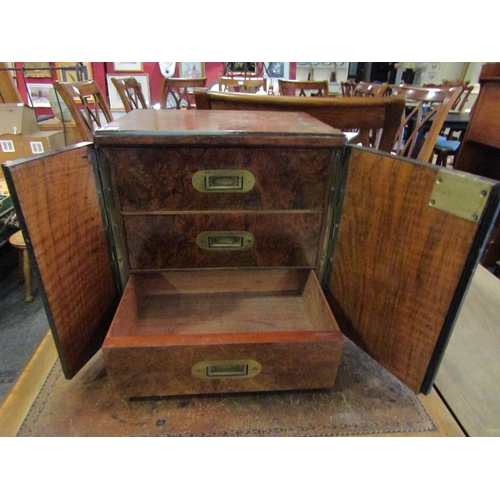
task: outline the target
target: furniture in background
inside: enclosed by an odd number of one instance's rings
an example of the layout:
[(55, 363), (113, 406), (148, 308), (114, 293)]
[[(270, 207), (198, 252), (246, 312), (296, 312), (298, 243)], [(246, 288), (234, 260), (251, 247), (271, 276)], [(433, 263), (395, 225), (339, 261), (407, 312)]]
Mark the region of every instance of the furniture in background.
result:
[[(474, 106), (470, 116), (470, 123), (465, 133), (454, 165), (454, 169), (463, 171), (497, 180), (500, 180), (500, 63), (490, 63), (484, 65), (479, 77), (480, 90)], [(495, 267), (494, 271), (500, 275), (500, 220), (497, 219), (497, 223), (491, 235), (482, 263), (486, 267)]]
[(124, 107), (126, 114), (134, 109), (147, 109), (146, 101), (139, 83), (134, 77), (120, 78), (113, 77), (111, 80), (116, 89)]
[(296, 96), (298, 90), (298, 96), (312, 96), (329, 97), (329, 86), (328, 81), (302, 81), (296, 80), (278, 79), (279, 91), (280, 95), (285, 96)]
[(352, 96), (357, 97), (386, 97), (391, 96), (392, 90), (388, 83), (377, 83), (359, 82), (354, 88), (352, 92)]
[[(325, 98), (274, 96), (217, 92), (204, 90), (195, 92), (197, 109), (232, 110), (250, 110), (304, 112), (341, 131), (354, 129), (363, 131), (363, 146), (373, 146), (382, 151), (391, 152), (394, 144), (403, 113), (405, 104), (404, 98), (352, 98), (330, 97)], [(370, 130), (375, 130), (379, 131), (377, 143), (371, 144), (367, 140)]]
[(69, 145), (77, 143), (81, 140), (79, 132), (75, 123), (73, 120), (69, 122), (63, 122), (56, 117), (38, 122), (38, 126), (40, 131), (48, 132), (49, 131), (60, 131), (64, 133), (64, 139), (65, 145)]
[(166, 78), (162, 81), (162, 85), (160, 93), (160, 109), (190, 109), (195, 106), (193, 92), (195, 88), (205, 88), (206, 86), (207, 78)]
[[(464, 130), (451, 127), (450, 128), (444, 127), (443, 129), (443, 133), (438, 136), (434, 149), (434, 154), (436, 155), (436, 159), (435, 163), (442, 166), (446, 166), (450, 157), (456, 158), (461, 142), (461, 135)], [(451, 110), (459, 113), (463, 113), (467, 102), (475, 86), (466, 83), (452, 84), (443, 84), (444, 88), (457, 87), (462, 89), (456, 101)]]
[(92, 80), (81, 82), (64, 83), (57, 81), (52, 82), (55, 89), (61, 97), (68, 108), (75, 123), (81, 139), (83, 141), (93, 142), (94, 129), (103, 125), (104, 121), (108, 123), (113, 121), (113, 117), (106, 101), (99, 87), (96, 82)]
[(25, 284), (25, 302), (32, 302), (34, 299), (32, 281), (32, 271), (27, 248), (21, 229), (10, 236), (9, 241), (14, 248), (18, 249), (20, 254), (19, 259), (20, 268), (22, 279)]
[(250, 77), (231, 77), (221, 76), (218, 80), (218, 89), (221, 93), (222, 91), (229, 92), (255, 93), (262, 87), (265, 91), (267, 88), (267, 82), (266, 78)]
[[(430, 162), (432, 158), (435, 144), (448, 114), (461, 92), (461, 88), (439, 89), (427, 89), (408, 86), (393, 87), (393, 94), (405, 98), (407, 106), (394, 145), (394, 152), (398, 155), (412, 157), (425, 162)], [(426, 133), (424, 133), (424, 126), (432, 117), (432, 124)]]
[(345, 97), (352, 97), (354, 94), (354, 90), (358, 84), (354, 81), (342, 81), (341, 84), (342, 96)]
[(296, 62), (296, 80), (307, 80), (312, 81), (317, 80), (321, 81), (326, 80), (329, 82), (329, 94), (339, 96), (341, 95), (341, 82), (349, 79), (349, 62)]

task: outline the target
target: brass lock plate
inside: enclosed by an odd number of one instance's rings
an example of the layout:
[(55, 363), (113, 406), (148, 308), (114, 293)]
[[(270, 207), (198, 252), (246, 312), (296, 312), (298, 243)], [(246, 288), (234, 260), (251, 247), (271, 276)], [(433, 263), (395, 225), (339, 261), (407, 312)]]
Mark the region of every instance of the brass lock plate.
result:
[(215, 251), (230, 251), (247, 250), (253, 246), (255, 239), (251, 233), (244, 231), (204, 231), (196, 236), (196, 243), (201, 249)]
[(196, 363), (192, 368), (192, 375), (198, 378), (205, 379), (217, 379), (240, 378), (251, 378), (256, 376), (261, 372), (262, 368), (261, 364), (254, 360), (248, 359), (243, 360), (225, 360), (203, 361)]
[(252, 190), (255, 185), (255, 178), (253, 174), (246, 170), (207, 170), (197, 172), (193, 175), (192, 180), (193, 187), (199, 192), (208, 193), (244, 193)]

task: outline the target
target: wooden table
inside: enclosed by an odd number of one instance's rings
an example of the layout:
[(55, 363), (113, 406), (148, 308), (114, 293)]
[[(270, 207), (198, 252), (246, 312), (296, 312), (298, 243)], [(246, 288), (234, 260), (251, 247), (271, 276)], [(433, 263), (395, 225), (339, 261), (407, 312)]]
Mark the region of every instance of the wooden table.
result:
[(500, 353), (500, 280), (483, 267), (478, 266), (461, 310), (435, 381), (435, 387), (451, 409), (469, 436), (500, 436), (500, 365), (498, 361)]

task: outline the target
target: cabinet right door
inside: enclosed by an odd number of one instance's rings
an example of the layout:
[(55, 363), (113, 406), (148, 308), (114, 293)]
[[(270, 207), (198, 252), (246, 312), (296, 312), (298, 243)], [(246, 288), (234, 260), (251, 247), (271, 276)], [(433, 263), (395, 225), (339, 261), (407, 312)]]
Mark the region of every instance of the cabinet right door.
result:
[(491, 180), (362, 148), (348, 147), (339, 182), (337, 205), (332, 241), (331, 267), (324, 284), (326, 296), (344, 334), (415, 392), (429, 393), (472, 274), (484, 249), (484, 244), (499, 211), (500, 184)]

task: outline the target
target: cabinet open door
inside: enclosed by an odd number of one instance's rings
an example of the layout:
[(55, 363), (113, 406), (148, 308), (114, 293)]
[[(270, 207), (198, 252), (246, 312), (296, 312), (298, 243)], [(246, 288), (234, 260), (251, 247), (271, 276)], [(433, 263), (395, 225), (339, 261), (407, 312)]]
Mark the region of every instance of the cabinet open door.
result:
[(499, 184), (490, 180), (386, 154), (348, 146), (341, 177), (337, 210), (340, 214), (334, 224), (331, 272), (327, 274), (324, 285), (326, 296), (344, 334), (415, 392), (429, 393), (440, 361), (473, 272), (483, 249), (486, 238), (498, 213)]
[(112, 270), (112, 260), (107, 249), (105, 227), (101, 213), (96, 185), (90, 158), (92, 146), (78, 145), (58, 151), (7, 163), (4, 171), (35, 271), (40, 279), (43, 300), (64, 373), (67, 378), (72, 378), (100, 348), (118, 304), (118, 294)]

